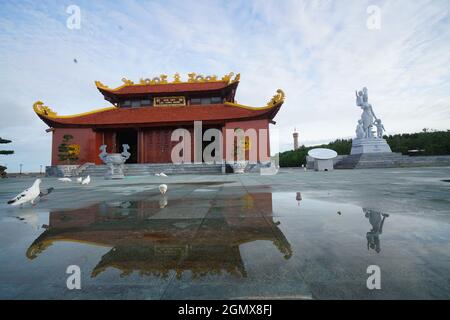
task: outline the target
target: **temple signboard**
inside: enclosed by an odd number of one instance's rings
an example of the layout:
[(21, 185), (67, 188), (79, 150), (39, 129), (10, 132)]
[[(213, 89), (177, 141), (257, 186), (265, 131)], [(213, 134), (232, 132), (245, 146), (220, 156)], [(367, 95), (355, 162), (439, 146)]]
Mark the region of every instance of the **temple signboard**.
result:
[(186, 106), (186, 101), (184, 96), (175, 96), (173, 97), (155, 97), (154, 100), (154, 106)]

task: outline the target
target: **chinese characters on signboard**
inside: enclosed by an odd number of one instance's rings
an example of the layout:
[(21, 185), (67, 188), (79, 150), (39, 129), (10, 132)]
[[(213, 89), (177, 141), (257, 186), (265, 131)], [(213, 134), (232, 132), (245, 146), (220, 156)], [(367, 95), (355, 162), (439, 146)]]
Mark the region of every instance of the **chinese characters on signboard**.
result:
[(186, 101), (184, 96), (179, 96), (177, 97), (155, 97), (154, 100), (154, 106), (186, 106)]

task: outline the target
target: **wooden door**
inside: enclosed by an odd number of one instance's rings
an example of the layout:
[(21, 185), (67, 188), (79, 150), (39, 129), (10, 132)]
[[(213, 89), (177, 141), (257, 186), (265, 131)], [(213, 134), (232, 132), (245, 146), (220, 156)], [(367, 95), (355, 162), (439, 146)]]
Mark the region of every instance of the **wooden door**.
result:
[(144, 139), (144, 154), (143, 158), (145, 163), (172, 163), (171, 155), (173, 147), (179, 142), (175, 141), (171, 141), (171, 136), (174, 128), (159, 128), (153, 129), (146, 129), (143, 131)]

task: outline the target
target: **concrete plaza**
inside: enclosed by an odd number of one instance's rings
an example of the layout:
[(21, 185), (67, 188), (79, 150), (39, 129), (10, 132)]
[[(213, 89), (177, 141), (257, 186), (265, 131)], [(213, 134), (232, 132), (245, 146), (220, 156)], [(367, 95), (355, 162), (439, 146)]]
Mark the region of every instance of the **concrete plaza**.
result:
[[(54, 191), (35, 206), (8, 207), (6, 201), (32, 184), (33, 179), (0, 179), (0, 299), (245, 299), (249, 298), (308, 299), (450, 299), (450, 167), (434, 168), (372, 169), (368, 170), (337, 170), (330, 172), (305, 172), (299, 169), (283, 169), (274, 176), (262, 176), (258, 174), (228, 175), (194, 175), (127, 177), (123, 180), (113, 181), (96, 178), (87, 186), (61, 182), (54, 178), (43, 178), (42, 189), (54, 187)], [(71, 264), (81, 268), (81, 290), (68, 290), (66, 269)], [(366, 285), (369, 265), (378, 265), (381, 271), (381, 290), (369, 290)], [(158, 186), (162, 183), (169, 185), (166, 197), (159, 195)], [(383, 217), (382, 230), (374, 230), (375, 217)]]

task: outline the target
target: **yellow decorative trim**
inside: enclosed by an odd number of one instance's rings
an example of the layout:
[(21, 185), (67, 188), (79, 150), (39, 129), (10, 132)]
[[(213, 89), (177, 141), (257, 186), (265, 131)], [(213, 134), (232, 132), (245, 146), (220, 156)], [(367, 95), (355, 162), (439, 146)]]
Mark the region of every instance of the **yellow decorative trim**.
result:
[(107, 90), (111, 89), (110, 88), (102, 83), (102, 82), (99, 81), (95, 81), (95, 85), (99, 88)]
[(284, 101), (285, 97), (283, 90), (279, 89), (276, 92), (278, 93), (272, 97), (272, 98), (267, 105), (268, 107), (272, 107)]
[(57, 115), (57, 113), (51, 110), (50, 107), (43, 105), (45, 104), (41, 101), (37, 101), (33, 104), (33, 108), (36, 113), (47, 117), (56, 117)]
[(38, 101), (33, 104), (33, 108), (36, 114), (43, 116), (47, 118), (57, 119), (74, 118), (91, 114), (99, 113), (102, 112), (117, 109), (116, 107), (110, 107), (99, 109), (73, 115), (59, 116), (58, 116), (56, 112), (52, 111), (48, 106), (44, 106), (43, 102), (39, 101)]
[(134, 85), (134, 82), (125, 78), (122, 78), (122, 83), (123, 81), (124, 85), (128, 86), (130, 85)]
[(236, 103), (226, 102), (224, 104), (229, 106), (238, 107), (250, 110), (263, 110), (272, 108), (278, 105), (283, 102), (284, 102), (285, 96), (284, 91), (280, 89), (276, 90), (277, 94), (273, 96), (271, 100), (263, 107), (253, 107), (240, 104)]
[(232, 79), (235, 73), (231, 72), (220, 79), (215, 75), (211, 75), (205, 76), (200, 74), (194, 73), (189, 73), (187, 81), (182, 81), (179, 73), (175, 73), (173, 77), (173, 81), (171, 82), (168, 81), (168, 76), (162, 73), (159, 77), (149, 78), (141, 78), (138, 83), (134, 83), (134, 82), (126, 78), (122, 78), (123, 85), (115, 88), (110, 88), (99, 81), (94, 81), (97, 88), (112, 92), (118, 91), (124, 87), (128, 86), (151, 85), (170, 84), (193, 83), (218, 82), (224, 82), (228, 84), (234, 83), (240, 81), (240, 75), (239, 73)]
[[(167, 79), (167, 75), (162, 74), (160, 77), (155, 77), (151, 79), (147, 78), (145, 79), (141, 78), (139, 82), (139, 85), (149, 85), (162, 84), (166, 84), (168, 83)], [(133, 85), (133, 83), (129, 84), (127, 85)]]

